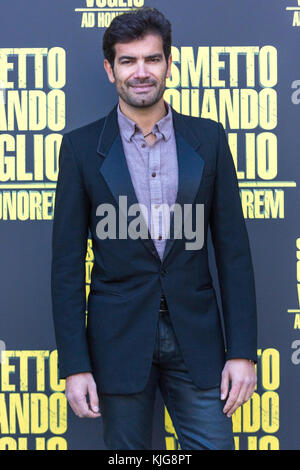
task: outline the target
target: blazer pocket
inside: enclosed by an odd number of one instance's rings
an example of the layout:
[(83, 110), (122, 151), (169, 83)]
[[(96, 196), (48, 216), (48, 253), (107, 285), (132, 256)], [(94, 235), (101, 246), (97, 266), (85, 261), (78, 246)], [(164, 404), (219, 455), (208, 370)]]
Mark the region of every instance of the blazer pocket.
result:
[(99, 288), (97, 289), (92, 288), (91, 290), (90, 288), (90, 295), (102, 296), (109, 295), (114, 295), (119, 296), (121, 295), (118, 291), (111, 289), (104, 288), (106, 289)]
[(213, 289), (213, 287), (212, 283), (211, 283), (204, 285), (197, 288), (197, 290), (206, 290)]

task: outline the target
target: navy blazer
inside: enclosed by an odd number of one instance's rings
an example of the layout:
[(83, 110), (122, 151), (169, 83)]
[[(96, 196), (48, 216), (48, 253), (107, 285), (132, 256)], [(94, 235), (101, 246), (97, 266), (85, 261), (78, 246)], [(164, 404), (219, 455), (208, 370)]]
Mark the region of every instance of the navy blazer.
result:
[[(128, 394), (142, 391), (147, 382), (151, 368), (162, 288), (166, 297), (170, 315), (187, 368), (194, 383), (202, 389), (220, 385), (222, 368), (226, 359), (235, 358), (257, 359), (257, 325), (255, 283), (249, 241), (242, 209), (235, 167), (222, 124), (207, 118), (196, 118), (179, 114), (171, 107), (177, 147), (179, 176), (177, 204), (204, 204), (204, 243), (202, 248), (197, 250), (184, 249), (188, 238), (174, 238), (172, 216), (170, 235), (161, 261), (148, 230), (148, 238), (115, 238), (99, 239), (96, 232), (97, 224), (101, 219), (96, 213), (98, 205), (105, 203), (112, 204), (116, 208), (118, 230), (119, 210), (119, 196), (127, 196), (127, 205), (138, 203), (127, 165), (117, 120), (117, 104), (107, 116), (63, 135), (59, 157), (59, 172), (56, 191), (52, 244), (51, 286), (54, 324), (57, 344), (60, 379), (81, 372), (92, 372), (99, 390), (105, 393)], [(223, 336), (216, 294), (208, 264), (207, 233), (210, 226), (218, 274), (225, 330), (225, 343)], [(94, 257), (86, 323), (85, 258), (89, 233), (92, 239)], [(128, 225), (135, 216), (127, 216)]]

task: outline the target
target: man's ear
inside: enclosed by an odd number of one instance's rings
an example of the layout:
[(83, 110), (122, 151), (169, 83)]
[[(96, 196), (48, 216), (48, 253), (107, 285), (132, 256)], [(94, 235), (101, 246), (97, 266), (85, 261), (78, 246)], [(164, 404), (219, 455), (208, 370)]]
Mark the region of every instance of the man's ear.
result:
[(172, 60), (172, 56), (170, 53), (168, 60), (167, 76), (168, 79), (171, 75), (171, 68)]
[(107, 59), (104, 59), (104, 67), (109, 79), (111, 83), (114, 83), (115, 81), (115, 77), (113, 69), (110, 63)]

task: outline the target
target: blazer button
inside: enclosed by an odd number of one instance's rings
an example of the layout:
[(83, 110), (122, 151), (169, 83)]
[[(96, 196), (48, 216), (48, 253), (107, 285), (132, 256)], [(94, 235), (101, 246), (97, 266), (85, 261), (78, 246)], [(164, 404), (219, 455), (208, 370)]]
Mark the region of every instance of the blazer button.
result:
[(160, 271), (160, 272), (162, 276), (166, 276), (167, 272), (167, 270), (162, 268)]

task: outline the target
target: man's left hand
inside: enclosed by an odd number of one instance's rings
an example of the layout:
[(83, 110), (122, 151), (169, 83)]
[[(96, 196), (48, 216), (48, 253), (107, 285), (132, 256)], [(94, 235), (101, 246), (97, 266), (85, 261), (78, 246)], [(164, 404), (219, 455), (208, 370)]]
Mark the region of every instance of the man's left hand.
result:
[[(226, 363), (222, 372), (221, 391), (221, 400), (225, 400), (228, 395), (228, 398), (222, 411), (230, 418), (237, 408), (250, 399), (255, 389), (257, 381), (255, 364), (247, 359), (229, 359)], [(229, 390), (229, 383), (231, 382), (230, 393)]]

